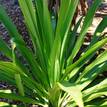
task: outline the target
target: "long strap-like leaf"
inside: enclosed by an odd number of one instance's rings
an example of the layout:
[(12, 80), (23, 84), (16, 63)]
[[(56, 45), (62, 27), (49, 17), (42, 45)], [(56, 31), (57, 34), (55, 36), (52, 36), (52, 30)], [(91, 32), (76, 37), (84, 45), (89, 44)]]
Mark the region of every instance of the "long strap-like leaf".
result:
[(93, 4), (87, 13), (87, 14), (84, 20), (83, 25), (81, 29), (81, 31), (76, 43), (74, 47), (71, 55), (68, 60), (69, 62), (69, 64), (71, 64), (73, 60), (74, 56), (75, 57), (79, 50), (84, 41), (84, 37), (87, 32), (88, 29), (92, 23), (92, 22), (95, 12), (101, 1), (102, 0), (95, 0)]
[(101, 34), (107, 26), (107, 21), (106, 23), (107, 19), (107, 15), (106, 17), (104, 17), (102, 21), (100, 23), (96, 29), (95, 33), (94, 34), (91, 42), (89, 46), (88, 47), (88, 48), (92, 46), (94, 44), (101, 38), (102, 34)]
[[(59, 66), (60, 64), (60, 56), (61, 46), (62, 42), (66, 39), (64, 38), (67, 38), (69, 29), (70, 29), (70, 24), (71, 22), (76, 8), (79, 0), (71, 0), (65, 1), (67, 0), (62, 0), (61, 3), (60, 9), (59, 12), (58, 21), (55, 35), (55, 39), (53, 45), (50, 56), (50, 61), (49, 59), (50, 63), (50, 67), (49, 74), (50, 80), (51, 82), (55, 82), (58, 80), (54, 80), (55, 74), (60, 74), (57, 72), (60, 72), (60, 67), (59, 70), (55, 71), (54, 68), (56, 68), (55, 65), (56, 67), (55, 62), (58, 61), (59, 61)], [(58, 76), (57, 78), (59, 78)], [(54, 73), (55, 72), (57, 73)]]
[(35, 13), (36, 13), (34, 8), (33, 5), (32, 1), (30, 0), (19, 0), (19, 3), (24, 16), (25, 22), (27, 26), (30, 33), (30, 34), (33, 44), (35, 51), (36, 52), (38, 57), (39, 57), (41, 67), (44, 68), (45, 71), (45, 66), (46, 66), (44, 54), (43, 55), (44, 51), (42, 41), (41, 42), (39, 31), (38, 30), (36, 17)]
[[(80, 59), (73, 64), (69, 66), (66, 68), (66, 72), (64, 73), (64, 75), (62, 79), (63, 80), (69, 73), (72, 72), (72, 71), (75, 67), (78, 67), (84, 64), (92, 56), (93, 56), (93, 54), (95, 54), (95, 53), (99, 48), (101, 48), (105, 43), (107, 43), (107, 38), (104, 39), (100, 41), (95, 44)], [(92, 53), (94, 53), (92, 54)]]
[(0, 52), (3, 52), (8, 58), (12, 58), (12, 54), (11, 50), (8, 46), (2, 39), (0, 36)]
[(42, 105), (39, 101), (31, 99), (31, 98), (21, 96), (10, 93), (6, 93), (0, 92), (0, 98), (7, 98), (12, 100), (21, 101), (25, 103), (31, 104), (35, 104)]

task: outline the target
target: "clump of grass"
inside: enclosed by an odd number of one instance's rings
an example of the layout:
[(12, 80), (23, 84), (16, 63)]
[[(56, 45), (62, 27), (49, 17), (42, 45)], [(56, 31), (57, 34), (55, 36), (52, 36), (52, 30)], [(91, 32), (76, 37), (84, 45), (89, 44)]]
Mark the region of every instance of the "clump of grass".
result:
[[(84, 50), (82, 50), (82, 53), (77, 60), (74, 60), (84, 42), (84, 38), (92, 22), (95, 12), (101, 1), (102, 0), (95, 0), (93, 4), (87, 13), (83, 20), (83, 16), (77, 23), (71, 31), (71, 22), (73, 18), (76, 8), (78, 4), (79, 0), (61, 0), (60, 7), (58, 13), (58, 18), (55, 18), (55, 16), (51, 16), (48, 9), (48, 5), (47, 0), (35, 0), (35, 4), (34, 6), (31, 0), (19, 0), (20, 7), (22, 11), (29, 34), (33, 44), (33, 51), (26, 46), (25, 42), (13, 23), (6, 13), (2, 6), (0, 6), (0, 21), (4, 24), (8, 31), (10, 35), (11, 41), (11, 49), (0, 37), (0, 51), (4, 53), (11, 61), (0, 61), (0, 80), (5, 81), (14, 86), (18, 88), (18, 96), (14, 93), (10, 93), (0, 92), (0, 98), (6, 98), (30, 104), (36, 104), (45, 107), (67, 107), (71, 106), (73, 107), (77, 106), (82, 107), (91, 107), (89, 106), (96, 107), (102, 105), (106, 106), (107, 104), (106, 98), (107, 92), (107, 79), (98, 80), (97, 83), (93, 82), (100, 73), (106, 71), (107, 65), (107, 51), (102, 52), (95, 60), (91, 60), (91, 59), (101, 47), (107, 43), (107, 38), (100, 39), (103, 31), (107, 25), (106, 21), (107, 17), (106, 16), (98, 26), (94, 34), (91, 42), (89, 46)], [(16, 50), (18, 50), (23, 58), (25, 59), (27, 66), (17, 57)], [(79, 35), (77, 38), (77, 31), (80, 25), (81, 21), (83, 21), (83, 24), (79, 33)]]

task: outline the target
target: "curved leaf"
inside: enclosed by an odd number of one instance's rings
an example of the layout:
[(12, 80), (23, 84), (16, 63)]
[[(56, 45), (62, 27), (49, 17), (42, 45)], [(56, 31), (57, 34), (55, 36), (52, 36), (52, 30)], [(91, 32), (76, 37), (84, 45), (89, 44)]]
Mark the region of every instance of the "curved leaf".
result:
[(64, 82), (66, 83), (60, 83), (62, 84), (58, 83), (58, 86), (64, 91), (70, 95), (77, 104), (79, 107), (84, 107), (82, 96), (82, 94), (81, 90), (80, 90), (78, 85), (68, 83)]

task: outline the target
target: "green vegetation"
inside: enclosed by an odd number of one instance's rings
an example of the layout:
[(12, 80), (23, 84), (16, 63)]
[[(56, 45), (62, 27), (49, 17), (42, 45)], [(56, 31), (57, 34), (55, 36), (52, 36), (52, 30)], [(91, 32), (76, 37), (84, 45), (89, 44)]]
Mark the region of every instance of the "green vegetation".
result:
[[(84, 38), (92, 22), (95, 12), (101, 1), (102, 0), (94, 0), (93, 4), (87, 13), (85, 18), (82, 17), (77, 23), (71, 31), (71, 22), (73, 18), (76, 8), (78, 4), (79, 0), (61, 0), (60, 8), (58, 14), (58, 20), (55, 16), (51, 16), (49, 10), (48, 12), (48, 7), (47, 0), (35, 0), (35, 5), (33, 5), (32, 0), (19, 0), (20, 7), (24, 16), (25, 22), (29, 32), (30, 37), (32, 41), (33, 46), (33, 50), (28, 48), (25, 43), (12, 21), (8, 16), (2, 6), (0, 6), (0, 21), (4, 24), (8, 31), (10, 35), (11, 41), (11, 48), (0, 37), (0, 51), (4, 53), (11, 61), (0, 61), (0, 80), (5, 81), (14, 86), (18, 88), (18, 94), (10, 93), (0, 92), (0, 98), (7, 98), (13, 100), (20, 101), (26, 104), (26, 103), (31, 104), (35, 104), (40, 105), (44, 107), (77, 107), (75, 106), (84, 107), (107, 107), (107, 97), (106, 99), (107, 91), (107, 79), (102, 78), (96, 79), (101, 73), (107, 70), (107, 50), (98, 55), (96, 59), (92, 60), (92, 58), (96, 53), (99, 49), (107, 43), (107, 38), (101, 38), (103, 31), (107, 25), (106, 21), (107, 17), (104, 18), (97, 28), (94, 34), (91, 42), (89, 46), (84, 50), (82, 50), (81, 56), (76, 57), (80, 49), (84, 42)], [(81, 22), (83, 22), (81, 29), (77, 37), (77, 31), (80, 26)], [(22, 61), (18, 58), (17, 52), (21, 54)], [(23, 64), (23, 58), (26, 61)], [(54, 25), (56, 21), (56, 26)]]

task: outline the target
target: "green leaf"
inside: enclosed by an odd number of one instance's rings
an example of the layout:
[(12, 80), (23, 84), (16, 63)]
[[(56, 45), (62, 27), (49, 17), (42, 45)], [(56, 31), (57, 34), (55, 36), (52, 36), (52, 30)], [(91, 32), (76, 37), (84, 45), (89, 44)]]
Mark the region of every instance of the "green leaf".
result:
[[(71, 53), (72, 51), (72, 49), (74, 46), (77, 34), (77, 31), (79, 27), (83, 17), (81, 17), (75, 26), (73, 30), (74, 31), (69, 32), (71, 33), (69, 34), (68, 35), (64, 37), (62, 44), (60, 57), (60, 61), (62, 65), (61, 66), (65, 63), (63, 62), (67, 63), (65, 61)], [(66, 58), (65, 59), (65, 57), (66, 57)]]
[[(21, 79), (22, 79), (24, 85), (30, 89), (35, 89), (38, 93), (39, 94), (42, 96), (42, 95), (45, 96), (43, 95), (47, 96), (47, 94), (45, 90), (41, 84), (36, 82), (36, 81), (33, 80), (33, 78), (31, 78), (24, 73), (20, 68), (13, 63), (9, 62), (6, 62), (0, 61), (0, 74), (2, 74), (1, 77), (3, 75), (2, 79), (4, 77), (8, 79), (9, 81), (14, 83), (16, 85), (14, 82), (14, 78), (15, 74), (20, 74), (21, 75)], [(5, 77), (6, 76), (8, 77)]]
[[(55, 66), (55, 62), (58, 60), (60, 60), (60, 53), (62, 45), (61, 44), (64, 40), (64, 38), (67, 38), (68, 33), (70, 26), (71, 22), (73, 18), (74, 13), (78, 4), (78, 1), (80, 0), (69, 0), (67, 3), (66, 0), (62, 0), (64, 1), (61, 1), (61, 5), (60, 7), (58, 19), (57, 26), (55, 34), (55, 38), (52, 49), (50, 56), (49, 65), (50, 63), (49, 68), (49, 73), (48, 73), (50, 80), (50, 81), (53, 85), (55, 81), (56, 82), (53, 77), (56, 77), (52, 75), (54, 75), (54, 70), (55, 72), (54, 68), (56, 68)], [(60, 70), (61, 69), (57, 70), (60, 71)], [(57, 78), (59, 78), (58, 76)]]
[(96, 29), (95, 33), (94, 34), (91, 42), (89, 46), (90, 47), (97, 42), (98, 42), (99, 38), (100, 39), (102, 35), (102, 33), (107, 26), (106, 19), (107, 21), (107, 16), (105, 16), (100, 23)]
[(52, 48), (51, 48), (53, 44), (54, 40), (54, 34), (52, 30), (51, 18), (48, 8), (47, 0), (35, 0), (36, 15), (37, 17), (38, 30), (40, 35), (40, 37), (42, 41), (42, 44), (44, 45), (42, 45), (44, 53), (44, 57), (46, 62), (46, 66), (48, 66), (49, 63), (48, 60), (47, 60), (50, 54)]
[[(29, 65), (30, 65), (31, 71), (33, 75), (37, 81), (44, 84), (44, 86), (49, 87), (48, 78), (47, 79), (47, 74), (44, 70), (43, 71), (41, 67), (36, 60), (34, 55), (31, 50), (30, 50), (24, 46), (16, 43), (16, 46), (19, 50), (20, 48), (20, 51), (22, 54), (26, 59)], [(43, 77), (45, 78), (41, 78), (41, 76)]]
[[(0, 6), (0, 22), (2, 22), (4, 24), (8, 31), (10, 35), (9, 35), (12, 39), (16, 41), (20, 44), (25, 45), (25, 43), (18, 31), (15, 25), (14, 25), (12, 21), (8, 16), (6, 12), (2, 6)], [(3, 43), (3, 41), (0, 37), (0, 44), (2, 47), (0, 49), (3, 53), (4, 51), (4, 53), (7, 57), (12, 58), (12, 53), (8, 47), (4, 41)], [(18, 65), (19, 66), (23, 68), (23, 70), (27, 72), (27, 69), (22, 65), (18, 59), (16, 59), (16, 61)]]
[(71, 23), (71, 22), (73, 18), (73, 16), (74, 14), (79, 1), (80, 0), (68, 0), (68, 2), (65, 1), (67, 0), (62, 0), (61, 3), (60, 9), (59, 12), (58, 22), (56, 32), (56, 36), (60, 36), (62, 39), (62, 40), (67, 36)]
[(4, 24), (8, 31), (10, 35), (9, 34), (10, 37), (15, 39), (21, 44), (25, 44), (20, 34), (19, 34), (17, 29), (15, 25), (13, 24), (11, 19), (10, 19), (2, 6), (0, 6), (0, 22), (2, 22)]
[[(74, 27), (75, 28), (71, 31), (69, 40), (68, 44), (68, 48), (67, 51), (68, 49), (67, 54), (68, 54), (67, 57), (67, 59), (70, 55), (72, 51), (76, 41), (77, 37), (78, 30), (83, 19), (83, 17), (81, 17), (78, 21)], [(67, 62), (69, 63), (68, 59)]]
[(78, 52), (84, 41), (84, 37), (87, 32), (88, 29), (92, 23), (95, 12), (101, 2), (101, 0), (95, 0), (93, 4), (87, 13), (87, 14), (84, 20), (83, 25), (81, 29), (80, 35), (79, 36), (73, 49), (72, 53), (69, 58), (68, 60), (70, 61), (69, 64), (71, 64), (71, 61), (72, 63), (74, 57), (75, 57)]
[(20, 95), (24, 96), (25, 94), (24, 95), (24, 90), (21, 78), (20, 74), (15, 74), (15, 78), (16, 82)]
[(16, 105), (11, 105), (8, 103), (4, 102), (0, 102), (0, 107), (21, 107)]
[(82, 66), (82, 64), (83, 66), (85, 62), (90, 59), (90, 55), (92, 58), (93, 54), (95, 54), (96, 51), (106, 43), (107, 43), (107, 38), (106, 38), (102, 40), (93, 45), (88, 51), (87, 49), (87, 53), (86, 51), (83, 56), (78, 59), (80, 60), (78, 60), (74, 63), (71, 65), (67, 67), (62, 79), (60, 80), (62, 80), (70, 73), (71, 73), (74, 68), (77, 68)]
[[(31, 37), (35, 52), (37, 52), (38, 58), (39, 56), (40, 63), (43, 69), (45, 69), (46, 64), (44, 55), (46, 54), (43, 54), (44, 52), (42, 41), (40, 38), (40, 35), (38, 30), (36, 17), (35, 10), (33, 6), (33, 4), (31, 0), (19, 0), (19, 3), (23, 14), (25, 19), (25, 22), (28, 28), (30, 34), (30, 38)], [(39, 51), (36, 51), (37, 50)]]
[(6, 93), (0, 92), (0, 98), (7, 98), (13, 100), (20, 101), (30, 104), (35, 104), (42, 105), (39, 101), (26, 97), (21, 96), (14, 94), (10, 93)]
[(4, 53), (7, 57), (12, 58), (12, 54), (11, 50), (7, 45), (2, 39), (0, 36), (0, 51)]
[(85, 103), (86, 102), (90, 101), (98, 97), (105, 96), (103, 95), (107, 96), (107, 79), (104, 80), (98, 84), (83, 91), (84, 99)]
[(80, 90), (78, 85), (73, 84), (65, 82), (66, 83), (60, 83), (62, 84), (58, 83), (58, 86), (64, 91), (70, 95), (77, 104), (79, 107), (84, 107), (84, 104), (83, 103), (81, 90)]
[(77, 82), (78, 84), (80, 80), (81, 82), (80, 83), (84, 81), (84, 84), (83, 82), (82, 87), (85, 87), (86, 83), (87, 85), (92, 81), (93, 81), (94, 78), (100, 73), (105, 70), (107, 63), (107, 59), (106, 61), (107, 57), (107, 51), (106, 51), (102, 53), (97, 59), (87, 66), (83, 72), (82, 73), (77, 80)]
[(105, 98), (106, 99), (102, 98), (98, 98), (100, 99), (96, 99), (87, 103), (86, 102), (86, 107), (106, 107), (107, 105), (107, 99)]

